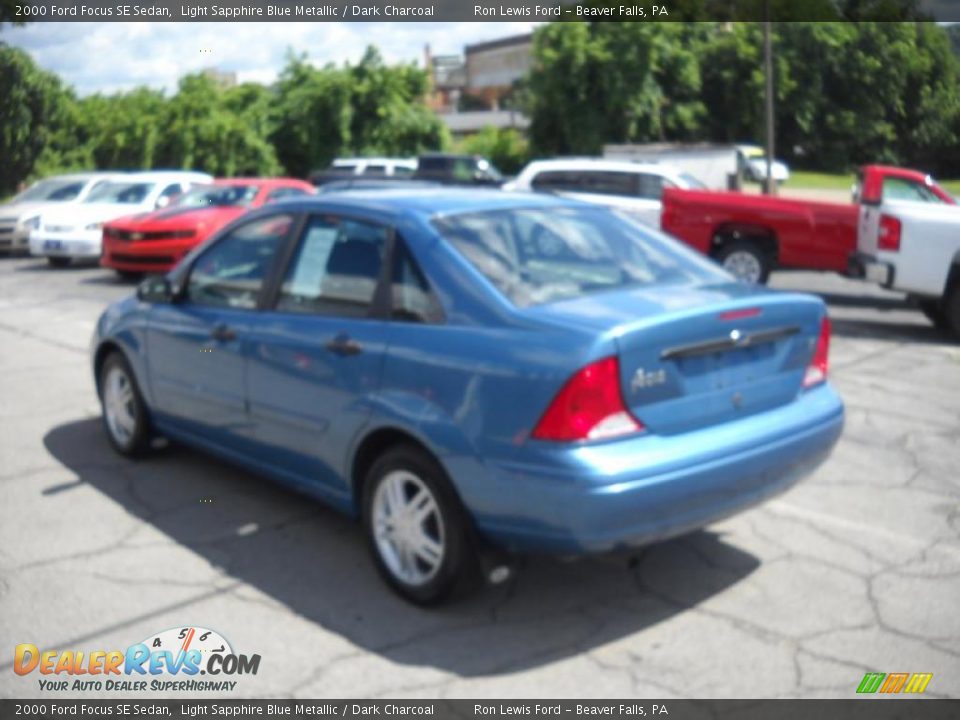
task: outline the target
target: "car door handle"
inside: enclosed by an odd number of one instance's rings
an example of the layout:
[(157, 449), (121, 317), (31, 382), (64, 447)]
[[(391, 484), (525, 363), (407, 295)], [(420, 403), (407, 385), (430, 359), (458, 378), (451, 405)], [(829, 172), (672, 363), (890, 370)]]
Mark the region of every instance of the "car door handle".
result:
[(210, 336), (215, 340), (223, 342), (235, 340), (237, 336), (234, 329), (224, 324), (218, 324), (211, 331)]
[(362, 345), (345, 334), (340, 334), (325, 343), (324, 347), (329, 351), (335, 354), (343, 356), (349, 356), (356, 355), (362, 352)]

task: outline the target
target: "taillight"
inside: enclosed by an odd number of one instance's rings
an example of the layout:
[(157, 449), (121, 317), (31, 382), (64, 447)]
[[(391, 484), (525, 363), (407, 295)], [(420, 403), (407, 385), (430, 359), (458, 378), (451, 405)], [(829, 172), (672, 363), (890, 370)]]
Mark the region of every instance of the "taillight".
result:
[(805, 389), (825, 381), (828, 373), (828, 361), (831, 326), (829, 318), (825, 316), (821, 322), (820, 333), (812, 358), (806, 370), (803, 382)]
[(900, 220), (894, 217), (886, 215), (881, 215), (879, 223), (878, 246), (879, 250), (898, 252), (900, 248), (901, 234), (902, 225)]
[(621, 390), (619, 363), (617, 357), (608, 357), (586, 366), (571, 377), (556, 396), (540, 420), (532, 434), (535, 439), (566, 442), (609, 438), (642, 431), (645, 427), (630, 414), (623, 402)]

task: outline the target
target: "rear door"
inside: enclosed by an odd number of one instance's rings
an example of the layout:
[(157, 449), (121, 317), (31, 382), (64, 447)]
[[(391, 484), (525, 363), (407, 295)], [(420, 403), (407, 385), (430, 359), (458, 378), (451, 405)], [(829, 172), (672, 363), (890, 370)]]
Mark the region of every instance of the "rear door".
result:
[(294, 482), (308, 485), (335, 500), (345, 500), (350, 490), (344, 478), (346, 449), (369, 417), (370, 410), (364, 399), (379, 387), (388, 327), (384, 314), (385, 301), (382, 279), (392, 234), (387, 226), (325, 213), (308, 217), (275, 291), (270, 309), (260, 315), (251, 331), (248, 397), (256, 441), (277, 470)]
[(294, 222), (292, 214), (278, 214), (239, 225), (208, 248), (193, 262), (180, 299), (176, 303), (156, 305), (152, 308), (148, 328), (149, 376), (156, 411), (160, 419), (223, 447), (237, 448), (249, 430), (249, 417), (245, 397), (247, 354), (250, 348), (249, 335), (256, 322), (261, 295)]

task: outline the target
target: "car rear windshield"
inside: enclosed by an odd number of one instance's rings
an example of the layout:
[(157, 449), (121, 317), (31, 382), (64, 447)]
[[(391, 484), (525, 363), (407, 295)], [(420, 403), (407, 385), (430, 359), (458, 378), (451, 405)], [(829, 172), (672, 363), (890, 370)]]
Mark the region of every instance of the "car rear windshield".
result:
[(104, 182), (93, 189), (84, 202), (93, 203), (101, 202), (106, 203), (133, 204), (143, 203), (157, 183), (145, 182)]
[(181, 197), (175, 204), (182, 207), (224, 207), (249, 205), (257, 195), (260, 186), (254, 185), (229, 185), (219, 186), (212, 185), (195, 187)]
[(664, 235), (605, 208), (550, 208), (500, 210), (457, 215), (434, 219), (434, 227), (474, 267), (517, 306), (525, 307), (604, 291), (662, 284), (716, 282), (730, 279), (704, 259)]

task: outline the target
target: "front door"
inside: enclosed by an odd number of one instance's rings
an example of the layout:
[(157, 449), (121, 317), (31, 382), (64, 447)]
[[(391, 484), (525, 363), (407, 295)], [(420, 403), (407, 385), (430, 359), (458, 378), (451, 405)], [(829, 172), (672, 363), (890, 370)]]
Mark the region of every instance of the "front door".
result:
[(247, 355), (253, 325), (264, 284), (293, 225), (293, 215), (278, 214), (248, 222), (235, 228), (204, 251), (192, 265), (180, 298), (174, 303), (157, 305), (152, 308), (148, 328), (148, 374), (157, 422), (225, 448), (234, 448), (249, 431), (249, 416), (245, 395)]

